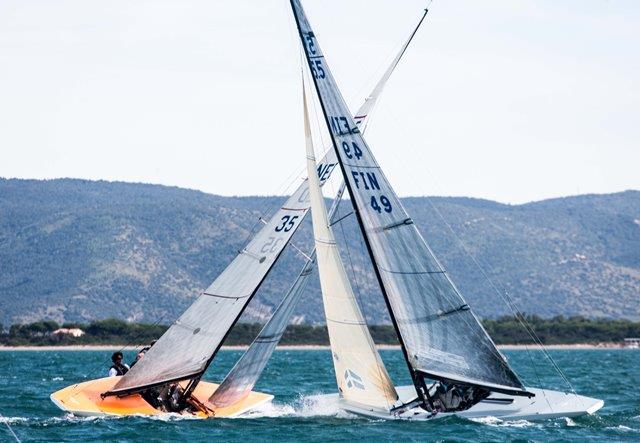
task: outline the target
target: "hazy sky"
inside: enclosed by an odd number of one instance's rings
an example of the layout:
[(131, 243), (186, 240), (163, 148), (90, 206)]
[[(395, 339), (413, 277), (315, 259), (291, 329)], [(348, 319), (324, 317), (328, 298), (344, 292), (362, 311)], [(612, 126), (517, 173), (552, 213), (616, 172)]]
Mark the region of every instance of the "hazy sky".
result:
[[(304, 169), (304, 148), (301, 113), (300, 56), (295, 28), (287, 0), (61, 1), (0, 0), (0, 176), (27, 178), (73, 177), (168, 184), (224, 195), (272, 194), (284, 192), (292, 173)], [(640, 189), (640, 1), (538, 0), (435, 0), (424, 25), (389, 84), (367, 134), (370, 145), (399, 194), (473, 196), (514, 203), (579, 193)], [(342, 91), (353, 108), (357, 107), (418, 18), (425, 1), (405, 0), (302, 0)]]

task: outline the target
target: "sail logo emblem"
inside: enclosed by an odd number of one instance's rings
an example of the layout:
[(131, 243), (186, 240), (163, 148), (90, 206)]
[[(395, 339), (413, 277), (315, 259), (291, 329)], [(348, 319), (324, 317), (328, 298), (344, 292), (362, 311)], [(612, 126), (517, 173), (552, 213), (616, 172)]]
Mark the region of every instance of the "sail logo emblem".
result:
[(350, 369), (346, 369), (344, 373), (344, 377), (346, 384), (348, 388), (354, 388), (364, 390), (365, 388), (362, 378), (356, 373)]

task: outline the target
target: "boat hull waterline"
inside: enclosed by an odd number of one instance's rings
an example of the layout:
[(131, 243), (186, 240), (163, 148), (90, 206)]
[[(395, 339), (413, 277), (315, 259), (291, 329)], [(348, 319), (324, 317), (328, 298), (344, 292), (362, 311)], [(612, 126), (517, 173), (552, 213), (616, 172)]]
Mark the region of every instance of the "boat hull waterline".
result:
[[(329, 394), (313, 396), (311, 400), (318, 403), (337, 402), (339, 408), (354, 414), (371, 418), (380, 419), (418, 420), (422, 421), (454, 416), (469, 419), (479, 419), (494, 418), (504, 421), (524, 420), (533, 421), (593, 414), (604, 406), (604, 401), (597, 399), (576, 394), (544, 389), (526, 388), (536, 396), (531, 398), (501, 394), (494, 394), (465, 411), (445, 413), (432, 414), (418, 407), (411, 408), (400, 414), (391, 414), (387, 411), (375, 410), (362, 405), (353, 404), (340, 399), (338, 394)], [(415, 387), (411, 386), (401, 386), (396, 388), (402, 402), (409, 402), (416, 397)]]
[[(106, 377), (72, 385), (55, 392), (50, 397), (54, 404), (64, 411), (77, 416), (125, 416), (144, 415), (149, 416), (165, 414), (167, 413), (154, 408), (138, 394), (134, 394), (123, 397), (111, 396), (102, 398), (101, 394), (111, 389), (121, 377)], [(273, 395), (256, 392), (252, 392), (243, 399), (230, 406), (218, 408), (207, 402), (209, 398), (218, 387), (218, 384), (201, 381), (193, 392), (192, 396), (211, 409), (212, 413), (199, 412), (195, 414), (184, 414), (196, 418), (230, 418), (239, 416), (272, 400)]]

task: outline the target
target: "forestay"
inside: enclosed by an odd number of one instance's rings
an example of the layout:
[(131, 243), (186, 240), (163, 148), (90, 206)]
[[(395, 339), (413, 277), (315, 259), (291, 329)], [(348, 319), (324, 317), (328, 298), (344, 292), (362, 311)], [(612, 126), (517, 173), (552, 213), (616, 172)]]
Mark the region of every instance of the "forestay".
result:
[(463, 382), (516, 393), (524, 392), (522, 383), (508, 365), (435, 258), (391, 187), (362, 136), (337, 87), (311, 27), (298, 0), (290, 0), (307, 60), (314, 70), (313, 78), (326, 121), (368, 249), (402, 344), (416, 383), (416, 374), (421, 373), (433, 378)]
[(376, 349), (354, 295), (345, 270), (331, 229), (318, 179), (313, 172), (316, 167), (312, 137), (309, 122), (305, 93), (304, 116), (307, 161), (314, 236), (323, 301), (336, 377), (341, 397), (349, 401), (385, 410), (391, 409), (398, 397), (384, 365)]

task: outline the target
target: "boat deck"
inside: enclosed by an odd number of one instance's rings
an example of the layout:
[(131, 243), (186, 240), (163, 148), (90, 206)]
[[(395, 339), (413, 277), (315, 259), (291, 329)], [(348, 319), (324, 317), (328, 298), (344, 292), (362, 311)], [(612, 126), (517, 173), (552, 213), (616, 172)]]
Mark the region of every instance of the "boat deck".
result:
[[(440, 418), (454, 415), (470, 419), (479, 418), (493, 417), (503, 420), (540, 420), (563, 417), (572, 417), (594, 413), (603, 407), (604, 403), (602, 400), (570, 393), (532, 388), (526, 388), (536, 396), (531, 398), (495, 393), (466, 411), (451, 413), (440, 413), (434, 416), (420, 408), (414, 408), (400, 414), (393, 414), (368, 408), (362, 405), (355, 405), (340, 399), (337, 394), (332, 394), (313, 396), (314, 400), (323, 402), (328, 401), (337, 402), (342, 409), (356, 414), (375, 418), (425, 420)], [(416, 391), (412, 385), (396, 387), (401, 402), (406, 403), (416, 398)]]
[[(155, 415), (166, 413), (154, 408), (139, 395), (134, 394), (123, 397), (112, 396), (101, 398), (101, 394), (112, 389), (121, 377), (106, 377), (72, 385), (55, 392), (50, 397), (54, 404), (64, 411), (80, 416), (119, 416), (142, 415)], [(218, 387), (218, 384), (201, 381), (194, 391), (193, 396), (214, 411), (210, 414), (200, 413), (194, 415), (201, 418), (220, 417), (234, 417), (242, 414), (273, 399), (272, 395), (256, 392), (252, 392), (245, 398), (230, 406), (218, 408), (206, 401)]]

